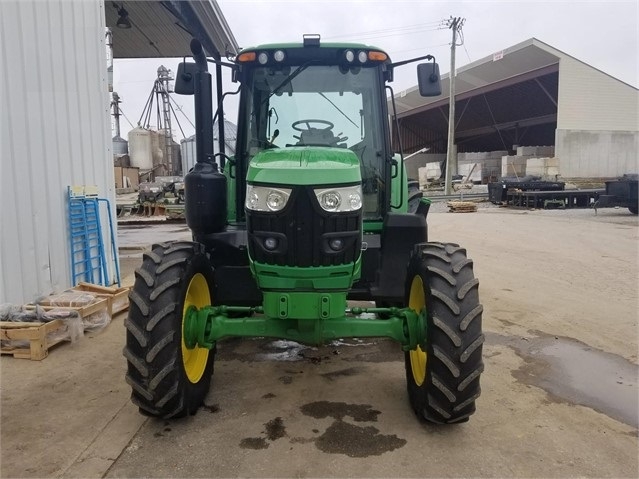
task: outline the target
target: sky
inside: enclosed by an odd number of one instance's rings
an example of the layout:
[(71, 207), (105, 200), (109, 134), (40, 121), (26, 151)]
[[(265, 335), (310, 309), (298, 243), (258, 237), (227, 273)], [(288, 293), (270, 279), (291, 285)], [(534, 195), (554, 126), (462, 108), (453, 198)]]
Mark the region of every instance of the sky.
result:
[[(477, 60), (534, 37), (635, 87), (639, 86), (639, 4), (637, 0), (615, 1), (536, 1), (518, 0), (486, 1), (431, 1), (347, 0), (243, 1), (218, 0), (219, 5), (240, 47), (247, 47), (267, 43), (301, 41), (303, 33), (319, 33), (323, 41), (358, 42), (377, 46), (385, 50), (394, 62), (428, 54), (436, 56), (442, 74), (450, 71), (451, 30), (440, 24), (452, 16), (466, 18), (462, 29), (464, 44), (456, 49), (456, 69)], [(176, 73), (180, 59), (116, 59), (114, 65), (114, 89), (122, 99), (121, 108), (128, 119), (121, 119), (122, 137), (138, 122), (157, 75), (157, 69), (161, 64)], [(174, 100), (184, 113), (176, 113), (186, 138), (195, 132), (188, 119), (193, 122), (193, 97), (174, 95)], [(416, 85), (415, 66), (397, 68), (392, 86), (396, 93)], [(237, 97), (230, 96), (225, 105), (226, 119), (237, 123)], [(225, 91), (237, 89), (226, 74)], [(184, 136), (174, 123), (174, 138), (179, 142)]]

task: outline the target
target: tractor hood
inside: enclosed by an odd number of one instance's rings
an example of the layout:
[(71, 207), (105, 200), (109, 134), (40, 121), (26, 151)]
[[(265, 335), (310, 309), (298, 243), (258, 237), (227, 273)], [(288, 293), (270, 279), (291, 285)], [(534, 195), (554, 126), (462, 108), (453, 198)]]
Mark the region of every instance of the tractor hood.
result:
[(247, 174), (247, 181), (251, 182), (284, 185), (320, 185), (351, 184), (361, 182), (361, 174), (359, 160), (355, 153), (348, 149), (316, 147), (290, 147), (266, 150), (257, 154), (250, 162)]

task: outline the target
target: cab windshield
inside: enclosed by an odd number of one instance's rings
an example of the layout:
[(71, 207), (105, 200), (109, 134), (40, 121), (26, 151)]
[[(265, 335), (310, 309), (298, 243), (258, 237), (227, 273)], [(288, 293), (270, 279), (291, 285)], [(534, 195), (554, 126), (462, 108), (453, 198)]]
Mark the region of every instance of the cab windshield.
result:
[(298, 146), (344, 148), (352, 150), (360, 159), (364, 196), (364, 216), (369, 219), (381, 217), (384, 183), (384, 149), (380, 99), (379, 73), (376, 68), (328, 66), (305, 64), (300, 66), (286, 66), (276, 69), (269, 67), (256, 67), (245, 84), (242, 114), (246, 117), (239, 123), (248, 125), (242, 145), (238, 145), (248, 161), (261, 151), (272, 148), (289, 148)]

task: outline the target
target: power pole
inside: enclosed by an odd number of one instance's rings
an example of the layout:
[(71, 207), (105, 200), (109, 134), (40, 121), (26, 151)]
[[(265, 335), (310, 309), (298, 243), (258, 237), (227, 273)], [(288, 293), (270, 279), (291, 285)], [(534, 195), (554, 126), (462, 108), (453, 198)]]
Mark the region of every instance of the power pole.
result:
[(455, 137), (455, 51), (457, 39), (457, 34), (461, 29), (466, 20), (459, 17), (451, 17), (446, 21), (446, 25), (452, 30), (451, 57), (451, 62), (449, 79), (450, 83), (449, 97), (448, 138), (445, 184), (445, 195), (451, 195), (452, 178), (453, 174), (457, 174), (457, 158), (454, 141)]

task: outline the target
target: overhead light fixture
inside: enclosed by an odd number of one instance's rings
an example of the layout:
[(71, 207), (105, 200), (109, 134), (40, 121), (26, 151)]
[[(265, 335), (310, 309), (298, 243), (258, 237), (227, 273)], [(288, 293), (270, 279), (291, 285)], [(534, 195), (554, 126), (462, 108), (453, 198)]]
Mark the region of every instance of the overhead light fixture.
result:
[(125, 29), (131, 29), (131, 23), (128, 17), (128, 13), (122, 3), (119, 7), (115, 2), (112, 2), (113, 7), (117, 9), (117, 13), (119, 16), (116, 25), (118, 28)]

